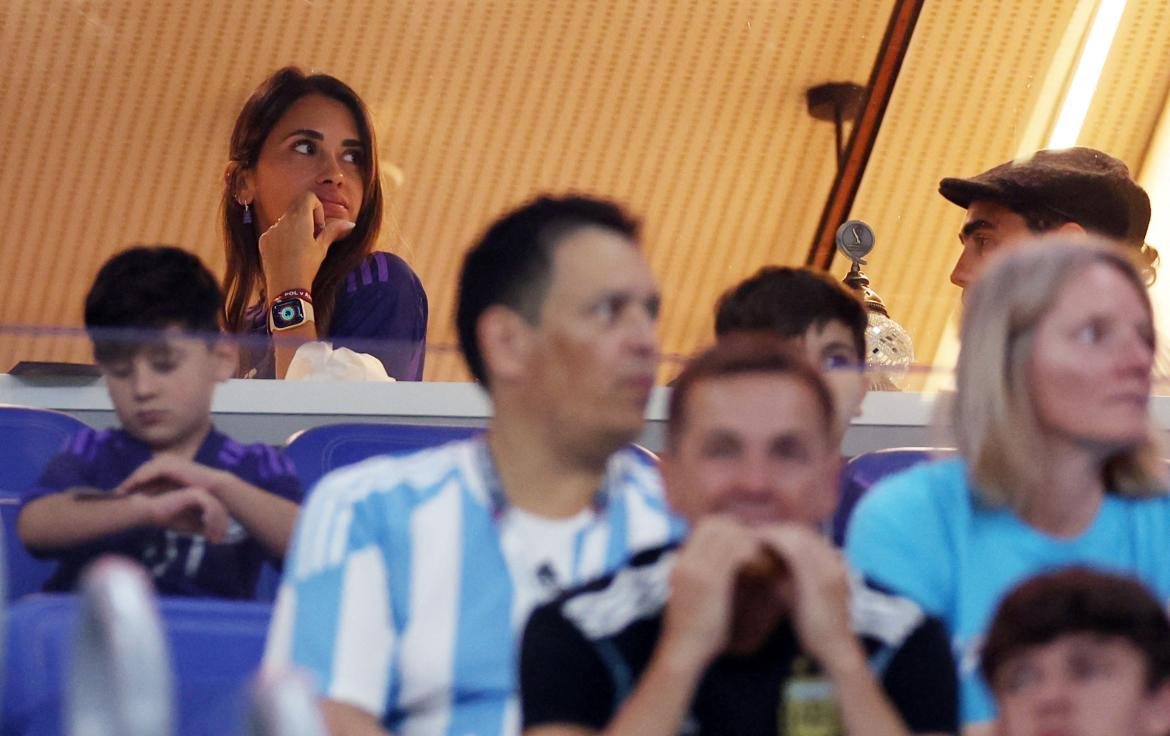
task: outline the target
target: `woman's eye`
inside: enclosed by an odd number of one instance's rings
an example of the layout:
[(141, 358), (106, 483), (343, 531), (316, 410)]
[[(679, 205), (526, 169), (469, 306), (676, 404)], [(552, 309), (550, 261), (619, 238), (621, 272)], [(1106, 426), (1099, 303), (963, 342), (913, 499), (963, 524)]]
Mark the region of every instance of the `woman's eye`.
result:
[(1151, 325), (1144, 325), (1138, 329), (1139, 337), (1148, 348), (1152, 350), (1155, 350), (1156, 339), (1155, 332)]
[(302, 140), (293, 145), (292, 150), (305, 155), (311, 155), (315, 150), (315, 146), (312, 141)]
[(343, 160), (351, 164), (361, 166), (364, 162), (364, 157), (361, 151), (355, 150), (349, 150), (342, 154)]
[(722, 459), (734, 457), (738, 454), (739, 450), (738, 444), (726, 438), (715, 438), (709, 440), (702, 445), (700, 453), (704, 458), (711, 459)]
[(653, 297), (646, 301), (645, 307), (647, 314), (651, 319), (656, 320), (659, 318), (661, 311), (661, 297)]

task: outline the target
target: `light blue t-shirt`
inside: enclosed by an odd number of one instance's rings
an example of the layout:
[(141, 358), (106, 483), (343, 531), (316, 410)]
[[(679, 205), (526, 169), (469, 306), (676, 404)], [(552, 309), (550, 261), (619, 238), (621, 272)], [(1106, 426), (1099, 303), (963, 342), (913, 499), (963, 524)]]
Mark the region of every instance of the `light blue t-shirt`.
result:
[(964, 724), (991, 720), (995, 714), (994, 703), (978, 672), (979, 649), (994, 612), (1002, 596), (1023, 579), (1052, 568), (1080, 564), (1136, 575), (1164, 602), (1170, 601), (1170, 496), (1136, 499), (1107, 494), (1092, 524), (1076, 538), (1055, 538), (1034, 529), (1009, 510), (987, 506), (980, 501), (968, 481), (965, 462), (957, 459), (919, 465), (879, 483), (858, 506), (847, 533), (846, 554), (851, 564), (869, 578), (911, 598), (944, 622), (952, 638), (960, 685), (960, 714)]

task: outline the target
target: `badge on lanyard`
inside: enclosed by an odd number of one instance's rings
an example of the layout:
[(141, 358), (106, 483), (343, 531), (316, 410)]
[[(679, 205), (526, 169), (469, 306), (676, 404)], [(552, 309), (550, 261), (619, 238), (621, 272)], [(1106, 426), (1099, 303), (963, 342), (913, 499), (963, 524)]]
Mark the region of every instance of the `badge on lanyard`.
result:
[(844, 731), (834, 686), (827, 676), (818, 673), (806, 658), (798, 657), (793, 664), (791, 676), (783, 684), (778, 716), (778, 733), (784, 736), (841, 736)]

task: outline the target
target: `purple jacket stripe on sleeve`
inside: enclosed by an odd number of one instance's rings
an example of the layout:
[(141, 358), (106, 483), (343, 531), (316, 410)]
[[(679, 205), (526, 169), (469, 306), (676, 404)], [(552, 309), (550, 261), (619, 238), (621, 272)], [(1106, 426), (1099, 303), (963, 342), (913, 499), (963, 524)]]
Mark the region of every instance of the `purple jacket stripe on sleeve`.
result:
[(389, 281), (389, 268), (386, 256), (386, 254), (382, 252), (378, 252), (374, 253), (377, 266), (378, 277), (378, 281), (383, 283)]
[(280, 453), (273, 446), (265, 445), (264, 449), (267, 471), (271, 476), (275, 477), (282, 474), (281, 459)]
[(79, 456), (83, 456), (92, 438), (92, 432), (82, 431), (72, 436), (67, 446), (66, 450), (71, 454)]
[(224, 442), (218, 456), (221, 461), (232, 466), (238, 465), (245, 453), (245, 448), (238, 442), (228, 437)]

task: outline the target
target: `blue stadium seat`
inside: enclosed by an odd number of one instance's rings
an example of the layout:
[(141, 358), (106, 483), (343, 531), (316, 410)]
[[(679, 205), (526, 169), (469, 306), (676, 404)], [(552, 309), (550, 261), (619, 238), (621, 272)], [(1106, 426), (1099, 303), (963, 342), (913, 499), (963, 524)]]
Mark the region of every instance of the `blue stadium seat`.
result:
[(854, 508), (863, 495), (880, 480), (917, 464), (954, 451), (947, 449), (915, 447), (885, 449), (862, 453), (848, 460), (843, 469), (840, 481), (838, 506), (832, 520), (832, 535), (834, 543), (839, 546), (843, 545), (848, 522)]
[[(292, 460), (307, 496), (320, 478), (332, 470), (380, 455), (399, 455), (469, 437), (481, 432), (480, 428), (461, 426), (421, 425), (375, 423), (337, 423), (317, 426), (295, 433), (286, 442), (285, 453)], [(256, 598), (261, 601), (273, 601), (279, 584), (280, 573), (269, 563), (262, 567), (257, 585)]]
[(86, 428), (86, 424), (67, 414), (51, 410), (5, 405), (0, 405), (0, 496), (18, 496), (38, 479), (49, 458), (61, 448), (66, 438)]
[(39, 591), (52, 573), (56, 564), (53, 560), (37, 559), (31, 555), (20, 540), (17, 533), (17, 521), (20, 509), (20, 496), (0, 496), (0, 522), (2, 526), (5, 568), (7, 572), (7, 601), (11, 602), (27, 594)]
[(301, 431), (289, 438), (285, 450), (295, 466), (307, 493), (323, 475), (331, 470), (379, 455), (399, 455), (471, 436), (483, 430), (473, 427), (370, 423), (340, 423), (317, 426)]
[[(201, 599), (161, 598), (158, 602), (177, 684), (178, 736), (206, 736), (242, 733), (248, 696), (246, 685), (258, 669), (272, 609), (269, 604)], [(0, 732), (6, 736), (59, 736), (62, 732), (62, 708), (79, 607), (77, 595), (31, 595), (13, 605), (9, 612), (3, 710), (0, 719)]]
[[(285, 452), (293, 462), (307, 494), (322, 476), (334, 469), (380, 455), (399, 455), (470, 437), (482, 432), (482, 428), (462, 426), (421, 425), (373, 423), (338, 423), (313, 427), (292, 435), (286, 443)], [(257, 600), (272, 601), (279, 583), (279, 573), (269, 564), (262, 568), (257, 587)], [(649, 464), (657, 464), (658, 457), (649, 450), (637, 445), (631, 445), (641, 458)]]
[(38, 560), (30, 555), (20, 542), (16, 532), (16, 523), (21, 496), (25, 490), (37, 481), (48, 461), (63, 445), (66, 438), (84, 429), (87, 425), (72, 416), (57, 411), (14, 406), (0, 405), (0, 518), (2, 522), (5, 554), (8, 572), (8, 601), (14, 600), (27, 593), (37, 591), (52, 572), (54, 565), (51, 561)]

